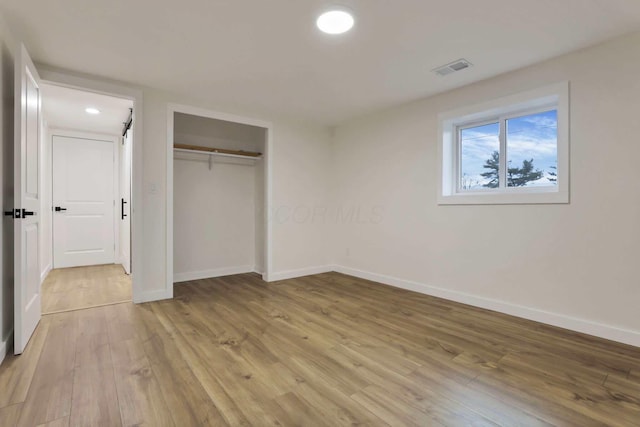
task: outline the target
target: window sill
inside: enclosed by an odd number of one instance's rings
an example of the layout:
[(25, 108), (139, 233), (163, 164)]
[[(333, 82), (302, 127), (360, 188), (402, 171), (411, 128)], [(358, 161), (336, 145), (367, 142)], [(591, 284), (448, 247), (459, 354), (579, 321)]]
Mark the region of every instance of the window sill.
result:
[(569, 194), (566, 192), (553, 191), (555, 192), (512, 192), (458, 193), (450, 195), (442, 195), (438, 197), (438, 205), (486, 205), (531, 204), (569, 204)]

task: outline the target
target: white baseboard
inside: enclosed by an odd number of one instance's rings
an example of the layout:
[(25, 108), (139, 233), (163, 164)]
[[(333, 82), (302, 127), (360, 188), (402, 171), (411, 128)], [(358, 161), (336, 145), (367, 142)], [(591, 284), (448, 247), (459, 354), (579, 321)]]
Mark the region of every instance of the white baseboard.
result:
[(5, 358), (9, 349), (12, 348), (13, 338), (13, 331), (11, 331), (8, 335), (6, 339), (3, 340), (0, 344), (0, 365), (2, 362)]
[(272, 273), (263, 279), (268, 282), (291, 279), (294, 278), (323, 273), (334, 271), (333, 266), (328, 265), (324, 266), (319, 266), (303, 268), (303, 269), (290, 270)]
[(461, 303), (495, 311), (538, 322), (595, 336), (622, 343), (640, 347), (640, 332), (594, 322), (565, 315), (510, 303), (457, 291), (450, 290), (394, 277), (336, 265), (332, 269), (337, 272), (429, 295)]
[(52, 265), (50, 264), (48, 264), (45, 268), (43, 272), (41, 272), (41, 284), (42, 284), (52, 269)]
[(228, 267), (210, 270), (180, 273), (174, 273), (174, 283), (177, 283), (195, 280), (225, 276), (237, 274), (241, 274), (254, 272), (254, 266), (237, 266), (233, 267)]

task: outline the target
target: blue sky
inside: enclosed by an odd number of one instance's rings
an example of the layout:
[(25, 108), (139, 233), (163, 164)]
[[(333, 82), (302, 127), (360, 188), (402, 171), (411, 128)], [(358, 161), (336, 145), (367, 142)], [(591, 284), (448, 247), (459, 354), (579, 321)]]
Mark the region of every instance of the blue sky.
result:
[[(547, 173), (554, 170), (549, 167), (557, 165), (557, 110), (535, 114), (507, 120), (507, 159), (511, 162), (511, 166), (518, 167), (522, 165), (523, 160), (533, 159), (535, 168), (545, 171), (545, 175), (540, 180), (529, 183), (529, 186), (546, 185), (550, 184)], [(470, 182), (473, 188), (482, 188), (482, 184), (488, 181), (479, 175), (488, 170), (483, 167), (493, 152), (499, 150), (499, 123), (494, 123), (473, 128), (465, 129), (461, 131), (462, 159), (461, 170), (465, 181)]]

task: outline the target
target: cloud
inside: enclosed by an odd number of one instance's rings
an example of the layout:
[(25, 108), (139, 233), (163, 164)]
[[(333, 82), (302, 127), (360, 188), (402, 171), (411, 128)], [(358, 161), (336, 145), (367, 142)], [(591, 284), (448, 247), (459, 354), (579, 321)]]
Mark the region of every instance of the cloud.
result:
[[(557, 164), (557, 121), (554, 114), (552, 118), (549, 112), (538, 115), (528, 116), (515, 119), (517, 126), (510, 126), (507, 135), (507, 155), (512, 164), (521, 164), (523, 160), (533, 159), (535, 167), (546, 171)], [(483, 166), (491, 156), (493, 152), (499, 150), (499, 142), (497, 124), (477, 128), (465, 129), (462, 134), (462, 173), (466, 172), (469, 176), (478, 175), (486, 170)]]
[(549, 128), (557, 127), (557, 111), (555, 110), (545, 112), (512, 118), (507, 120), (507, 125), (510, 131), (514, 130), (517, 131), (522, 129)]

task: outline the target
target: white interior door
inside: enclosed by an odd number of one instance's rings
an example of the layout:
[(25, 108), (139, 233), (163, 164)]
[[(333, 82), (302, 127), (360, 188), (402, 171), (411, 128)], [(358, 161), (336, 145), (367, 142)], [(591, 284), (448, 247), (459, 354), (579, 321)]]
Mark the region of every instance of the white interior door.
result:
[(120, 153), (120, 242), (121, 262), (127, 274), (131, 274), (131, 260), (130, 247), (131, 242), (130, 225), (131, 189), (131, 159), (132, 137), (133, 131), (131, 127), (127, 132), (124, 138)]
[(115, 263), (115, 246), (114, 213), (115, 208), (114, 187), (115, 140), (72, 137), (54, 135), (52, 139), (53, 205), (54, 205), (53, 222), (54, 268), (59, 268), (92, 265)]
[(40, 195), (39, 182), (39, 145), (42, 127), (40, 81), (37, 71), (23, 45), (16, 56), (15, 83), (15, 117), (14, 132), (15, 138), (14, 191), (15, 195), (14, 242), (14, 354), (22, 354), (41, 317), (40, 277), (39, 266), (39, 242), (40, 224), (39, 199)]

